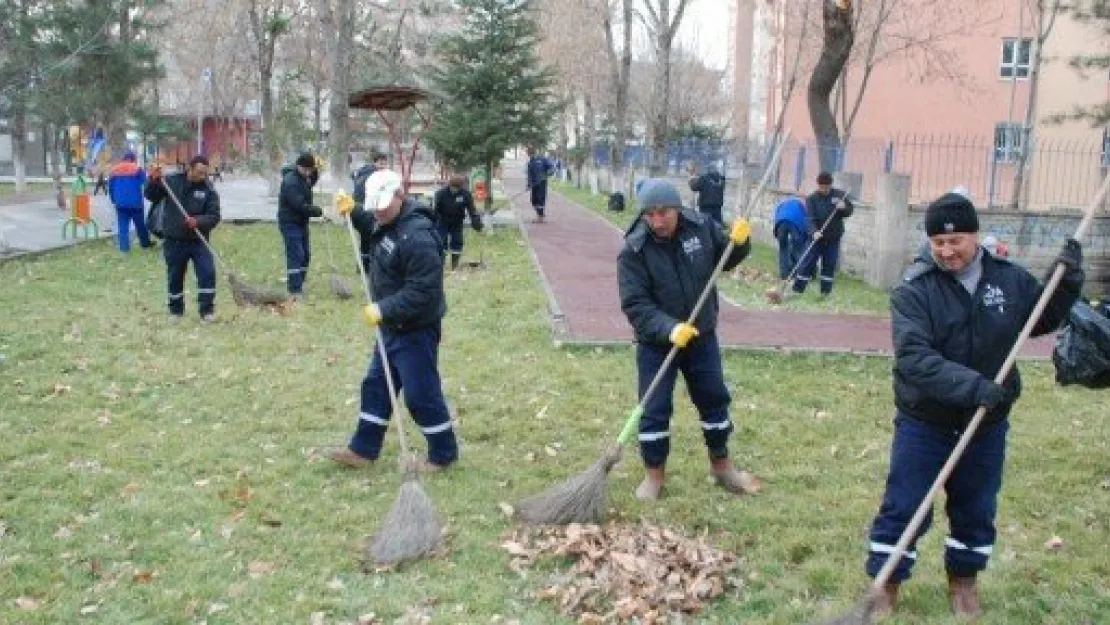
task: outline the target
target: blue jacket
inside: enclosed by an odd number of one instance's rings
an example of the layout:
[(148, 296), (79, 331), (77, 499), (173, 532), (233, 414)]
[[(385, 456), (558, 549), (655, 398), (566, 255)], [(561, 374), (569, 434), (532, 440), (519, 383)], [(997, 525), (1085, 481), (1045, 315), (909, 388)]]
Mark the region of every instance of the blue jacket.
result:
[(112, 167), (109, 173), (108, 192), (110, 200), (117, 208), (134, 209), (142, 209), (144, 205), (143, 200), (143, 191), (146, 180), (146, 173), (136, 162), (125, 160)]
[(808, 221), (804, 203), (800, 198), (794, 197), (789, 197), (778, 204), (775, 209), (773, 229), (777, 235), (780, 225), (785, 223), (795, 228), (799, 233), (807, 234), (808, 230)]
[(541, 156), (532, 156), (527, 163), (527, 183), (529, 188), (538, 187), (546, 185), (547, 178), (553, 174), (553, 168), (551, 163), (545, 158)]

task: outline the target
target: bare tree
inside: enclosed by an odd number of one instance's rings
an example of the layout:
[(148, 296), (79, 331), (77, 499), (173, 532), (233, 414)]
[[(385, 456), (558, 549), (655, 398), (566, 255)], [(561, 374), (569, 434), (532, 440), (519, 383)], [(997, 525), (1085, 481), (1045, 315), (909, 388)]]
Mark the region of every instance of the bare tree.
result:
[(350, 148), (349, 127), (350, 111), (347, 100), (351, 91), (352, 53), (355, 46), (354, 30), (356, 22), (354, 0), (323, 0), (322, 18), (326, 41), (331, 42), (330, 56), (331, 60), (329, 114), (329, 150), (330, 172), (335, 183), (346, 178), (348, 171), (348, 156)]
[[(1021, 206), (1022, 196), (1026, 193), (1029, 156), (1033, 148), (1033, 132), (1037, 119), (1037, 96), (1041, 66), (1043, 62), (1043, 47), (1053, 30), (1057, 16), (1063, 8), (1060, 0), (1026, 0), (1033, 13), (1035, 37), (1033, 41), (1028, 86), (1028, 98), (1025, 117), (1021, 133), (1020, 149), (1018, 151), (1011, 201), (1011, 207), (1018, 210)], [(1018, 49), (1013, 54), (1018, 55)]]
[(811, 124), (818, 146), (820, 167), (824, 171), (834, 171), (838, 163), (841, 145), (839, 129), (830, 101), (830, 96), (848, 61), (855, 38), (852, 2), (848, 0), (823, 0), (822, 12), (823, 42), (820, 57), (811, 75), (807, 95), (807, 101)]
[(291, 21), (293, 17), (284, 0), (248, 0), (247, 11), (250, 36), (254, 44), (253, 56), (258, 70), (258, 83), (260, 92), (262, 125), (266, 140), (268, 193), (275, 195), (277, 191), (278, 173), (282, 158), (282, 151), (276, 137), (273, 83), (275, 56), (278, 40), (290, 31)]
[(644, 21), (653, 44), (657, 67), (657, 71), (652, 90), (655, 102), (655, 115), (651, 125), (653, 155), (651, 169), (652, 175), (659, 175), (666, 170), (666, 146), (670, 128), (668, 116), (671, 93), (671, 65), (670, 58), (675, 36), (690, 0), (678, 0), (673, 13), (670, 0), (644, 0), (645, 14)]
[(781, 78), (779, 100), (781, 104), (774, 123), (770, 145), (777, 145), (784, 129), (785, 113), (794, 95), (801, 72), (804, 46), (806, 41), (811, 20), (810, 9), (815, 0), (801, 0), (800, 11), (795, 14), (800, 16), (798, 30), (790, 37), (785, 36), (787, 31), (787, 24), (784, 19), (779, 25), (780, 32), (776, 38), (778, 45), (786, 45), (789, 40), (793, 39), (795, 45), (793, 54), (785, 55), (784, 59), (790, 63), (790, 68)]
[(614, 91), (615, 99), (612, 118), (615, 132), (610, 157), (611, 174), (618, 179), (623, 178), (625, 165), (624, 160), (628, 131), (629, 88), (631, 78), (632, 48), (631, 41), (632, 37), (633, 13), (632, 0), (620, 0), (621, 16), (622, 42), (619, 52), (615, 43), (613, 11), (611, 5), (605, 6), (604, 25), (611, 86)]

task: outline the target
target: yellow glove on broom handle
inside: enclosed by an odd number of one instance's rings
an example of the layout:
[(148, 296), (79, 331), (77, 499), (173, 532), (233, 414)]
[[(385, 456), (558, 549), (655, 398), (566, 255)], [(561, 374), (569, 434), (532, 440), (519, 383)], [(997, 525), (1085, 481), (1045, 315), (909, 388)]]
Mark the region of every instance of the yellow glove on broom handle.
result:
[[(677, 355), (679, 348), (676, 344), (670, 350), (636, 407), (630, 412), (617, 441), (619, 447), (627, 443), (636, 429), (646, 403), (653, 395), (669, 367)], [(736, 244), (730, 237), (730, 241), (702, 291), (690, 315), (687, 323), (692, 324), (700, 312), (713, 288)], [(787, 130), (783, 134), (770, 159), (760, 182), (748, 201), (746, 214), (762, 195), (780, 159), (783, 149), (792, 134)], [(745, 215), (738, 218), (747, 220)]]

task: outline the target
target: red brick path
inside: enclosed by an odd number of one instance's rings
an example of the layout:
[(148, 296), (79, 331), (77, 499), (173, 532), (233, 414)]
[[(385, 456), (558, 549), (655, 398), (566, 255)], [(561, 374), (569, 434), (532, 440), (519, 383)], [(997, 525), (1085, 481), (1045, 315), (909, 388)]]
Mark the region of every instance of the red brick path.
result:
[[(622, 243), (622, 234), (601, 217), (554, 192), (549, 192), (546, 223), (533, 223), (534, 216), (527, 193), (514, 198), (514, 209), (521, 222), (546, 286), (557, 340), (565, 342), (597, 343), (630, 342), (633, 337), (630, 325), (620, 309), (616, 281), (616, 258)], [(889, 320), (883, 317), (856, 315), (829, 315), (778, 311), (741, 309), (722, 300), (718, 331), (723, 344), (730, 347), (805, 351), (890, 354), (892, 349)], [(1029, 342), (1024, 352), (1024, 356), (1045, 357), (1051, 354), (1053, 341), (1049, 338)], [(508, 192), (523, 190), (523, 181), (510, 179)]]

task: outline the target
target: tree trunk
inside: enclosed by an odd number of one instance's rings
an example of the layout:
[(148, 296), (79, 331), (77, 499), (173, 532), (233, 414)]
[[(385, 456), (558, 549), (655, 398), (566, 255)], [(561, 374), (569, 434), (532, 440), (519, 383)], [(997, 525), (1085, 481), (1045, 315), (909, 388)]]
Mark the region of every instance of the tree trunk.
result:
[[(627, 122), (628, 101), (632, 58), (631, 41), (631, 28), (633, 13), (632, 0), (622, 0), (622, 47), (618, 62), (617, 53), (612, 35), (612, 20), (608, 8), (606, 8), (606, 32), (609, 49), (611, 79), (615, 88), (614, 135), (613, 143), (610, 147), (610, 168), (613, 178), (622, 177), (625, 167), (624, 159), (628, 133)], [(593, 126), (589, 126), (591, 140), (593, 133)], [(592, 140), (588, 147), (592, 150)]]
[(656, 48), (656, 72), (653, 84), (654, 118), (652, 124), (652, 156), (650, 172), (653, 177), (664, 175), (667, 169), (667, 142), (669, 131), (668, 120), (670, 100), (671, 46), (671, 37), (667, 28), (663, 28), (657, 35)]
[(269, 195), (276, 196), (278, 191), (279, 174), (281, 163), (281, 148), (274, 119), (272, 81), (272, 71), (264, 68), (260, 73), (260, 82), (261, 100), (260, 104), (263, 133), (267, 158), (267, 186)]
[[(1037, 97), (1040, 72), (1043, 62), (1043, 48), (1053, 28), (1056, 16), (1060, 10), (1060, 0), (1055, 0), (1052, 6), (1047, 8), (1050, 14), (1046, 16), (1046, 8), (1041, 0), (1036, 2), (1035, 9), (1038, 13), (1035, 17), (1036, 38), (1034, 39), (1028, 84), (1028, 98), (1024, 122), (1021, 131), (1022, 140), (1017, 162), (1015, 164), (1015, 174), (1010, 207), (1015, 210), (1021, 210), (1023, 200), (1027, 202), (1028, 173), (1029, 159), (1033, 150), (1034, 132), (1037, 116)], [(1015, 60), (1018, 53), (1015, 49)]]
[(337, 187), (349, 175), (348, 156), (350, 150), (348, 97), (350, 92), (351, 56), (350, 51), (354, 44), (354, 15), (353, 0), (337, 0), (338, 29), (329, 8), (328, 17), (331, 21), (331, 27), (327, 31), (339, 33), (333, 45), (329, 109), (329, 153), (331, 164), (330, 169), (334, 183)]
[[(596, 117), (591, 98), (587, 96), (584, 102), (584, 121), (583, 146), (586, 151), (586, 155), (583, 161), (588, 171), (595, 171), (596, 165), (593, 148), (595, 139)], [(581, 186), (582, 168), (580, 167), (577, 175), (579, 188)]]
[(12, 123), (11, 133), (13, 152), (13, 163), (15, 182), (15, 193), (25, 193), (27, 188), (26, 173), (26, 107), (21, 97), (13, 98)]
[(830, 103), (830, 96), (847, 61), (854, 41), (851, 0), (825, 0), (822, 13), (823, 31), (823, 43), (820, 56), (813, 70), (807, 92), (807, 101), (811, 124), (818, 146), (820, 167), (822, 171), (835, 172), (838, 168), (841, 145), (837, 122)]

